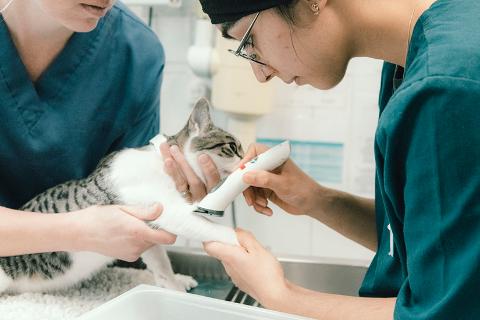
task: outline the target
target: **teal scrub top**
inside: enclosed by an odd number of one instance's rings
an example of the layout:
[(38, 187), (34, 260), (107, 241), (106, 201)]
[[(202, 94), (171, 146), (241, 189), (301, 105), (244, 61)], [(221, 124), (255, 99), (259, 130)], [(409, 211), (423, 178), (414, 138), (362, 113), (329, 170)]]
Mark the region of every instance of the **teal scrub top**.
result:
[(388, 63), (384, 65), (380, 98), (380, 114), (375, 139), (376, 179), (376, 216), (378, 239), (378, 249), (360, 290), (360, 296), (381, 297), (397, 297), (394, 319), (480, 319), (480, 194), (480, 0), (437, 0), (420, 18), (414, 27), (403, 80), (395, 91), (394, 66)]
[(160, 88), (165, 60), (163, 48), (155, 34), (121, 3), (117, 3), (92, 32), (76, 33), (71, 37), (63, 50), (35, 83), (30, 80), (5, 23), (0, 21), (0, 206), (17, 208), (37, 194), (58, 183), (87, 176), (95, 167), (101, 158), (112, 151), (127, 147), (145, 145), (159, 130)]

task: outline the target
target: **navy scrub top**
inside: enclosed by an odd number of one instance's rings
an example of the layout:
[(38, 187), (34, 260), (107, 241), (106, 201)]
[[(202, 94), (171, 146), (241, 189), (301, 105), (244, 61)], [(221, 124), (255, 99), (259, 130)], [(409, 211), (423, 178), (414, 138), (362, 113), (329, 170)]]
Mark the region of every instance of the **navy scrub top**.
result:
[(71, 37), (63, 50), (35, 83), (30, 80), (5, 23), (0, 21), (0, 206), (17, 208), (42, 191), (61, 182), (86, 177), (106, 154), (122, 148), (144, 145), (159, 131), (160, 88), (164, 65), (164, 51), (156, 35), (136, 17), (122, 3), (117, 3), (92, 32), (76, 33)]
[(376, 213), (378, 240), (378, 249), (360, 290), (360, 296), (387, 297), (397, 296), (394, 319), (480, 319), (480, 65), (480, 0), (438, 0), (420, 17), (413, 31), (403, 82), (394, 91), (394, 66), (388, 63), (384, 66), (380, 99), (380, 116), (375, 139), (376, 173)]

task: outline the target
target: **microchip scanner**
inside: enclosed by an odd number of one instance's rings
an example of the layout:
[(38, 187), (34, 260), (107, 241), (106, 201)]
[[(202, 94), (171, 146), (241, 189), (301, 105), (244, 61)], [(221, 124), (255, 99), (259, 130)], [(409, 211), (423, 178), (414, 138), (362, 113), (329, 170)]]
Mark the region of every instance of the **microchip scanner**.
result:
[(289, 141), (284, 141), (256, 157), (238, 168), (233, 172), (199, 202), (196, 209), (194, 211), (198, 213), (216, 216), (223, 216), (225, 210), (232, 201), (241, 193), (250, 186), (243, 182), (243, 175), (252, 170), (273, 170), (285, 162), (289, 158), (290, 152), (290, 145)]

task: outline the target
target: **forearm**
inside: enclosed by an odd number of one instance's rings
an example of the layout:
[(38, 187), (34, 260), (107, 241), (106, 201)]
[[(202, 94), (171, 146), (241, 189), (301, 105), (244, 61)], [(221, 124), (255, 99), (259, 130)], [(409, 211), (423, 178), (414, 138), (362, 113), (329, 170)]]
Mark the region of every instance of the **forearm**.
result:
[(76, 229), (73, 223), (73, 215), (64, 213), (60, 214), (45, 214), (29, 212), (23, 212), (0, 207), (0, 256), (8, 256), (33, 253), (60, 251), (72, 251), (77, 250), (78, 239)]
[(396, 298), (368, 298), (347, 296), (323, 293), (310, 290), (303, 288), (291, 283), (287, 282), (287, 287), (283, 294), (279, 297), (273, 297), (264, 301), (260, 301), (266, 308), (283, 312), (300, 315), (317, 319), (328, 320), (334, 320), (338, 319), (345, 320), (353, 319), (358, 320), (367, 319), (369, 320), (392, 319), (393, 315)]
[(378, 250), (377, 249), (376, 222), (375, 217), (375, 205), (374, 200), (319, 186), (313, 193), (312, 198), (312, 204), (308, 214), (316, 219), (350, 239), (374, 251)]

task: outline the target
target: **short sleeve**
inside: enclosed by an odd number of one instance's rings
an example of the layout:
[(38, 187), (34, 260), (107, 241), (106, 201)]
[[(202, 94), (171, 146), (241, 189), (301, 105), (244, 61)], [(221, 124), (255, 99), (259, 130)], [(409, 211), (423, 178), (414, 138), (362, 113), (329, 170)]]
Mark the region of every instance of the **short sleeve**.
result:
[(446, 77), (430, 77), (411, 85), (394, 96), (394, 100), (401, 101), (408, 106), (397, 114), (392, 110), (391, 118), (399, 123), (392, 136), (390, 147), (405, 151), (396, 154), (403, 158), (396, 160), (403, 163), (403, 203), (404, 207), (403, 226), (404, 249), (407, 275), (398, 295), (395, 311), (395, 319), (470, 319), (480, 316), (480, 306), (478, 294), (480, 287), (480, 83), (465, 79)]

